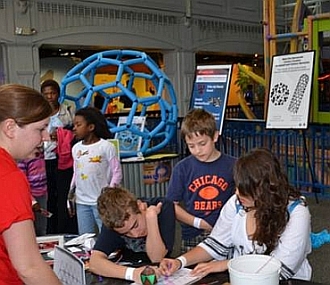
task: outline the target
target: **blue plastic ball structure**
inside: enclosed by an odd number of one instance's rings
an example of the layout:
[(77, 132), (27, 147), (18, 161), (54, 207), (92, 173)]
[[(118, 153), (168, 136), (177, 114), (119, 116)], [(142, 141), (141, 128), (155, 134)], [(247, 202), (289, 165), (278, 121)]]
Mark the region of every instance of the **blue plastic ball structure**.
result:
[[(104, 101), (101, 112), (105, 114), (108, 104), (115, 98), (125, 96), (131, 101), (131, 107), (123, 124), (119, 124), (108, 120), (110, 130), (120, 142), (120, 153), (121, 157), (144, 156), (152, 154), (161, 150), (168, 144), (176, 132), (178, 115), (176, 97), (174, 89), (169, 79), (166, 75), (158, 66), (150, 56), (143, 52), (131, 50), (110, 50), (93, 54), (75, 66), (66, 74), (62, 80), (61, 85), (60, 104), (65, 100), (73, 101), (77, 109), (92, 105), (93, 100), (93, 96), (97, 93), (103, 97)], [(138, 79), (149, 80), (155, 88), (155, 93), (148, 96), (140, 96), (136, 94), (133, 87), (134, 83)], [(95, 76), (103, 67), (111, 67), (115, 74), (115, 80), (98, 84), (95, 83)], [(156, 120), (153, 118), (151, 123), (148, 123), (147, 111), (154, 109), (155, 105), (160, 111), (160, 116)], [(79, 86), (81, 91), (70, 94), (71, 85)], [(144, 129), (141, 129), (139, 124), (135, 123), (141, 119), (145, 120)], [(134, 71), (134, 67), (143, 65), (143, 72)]]

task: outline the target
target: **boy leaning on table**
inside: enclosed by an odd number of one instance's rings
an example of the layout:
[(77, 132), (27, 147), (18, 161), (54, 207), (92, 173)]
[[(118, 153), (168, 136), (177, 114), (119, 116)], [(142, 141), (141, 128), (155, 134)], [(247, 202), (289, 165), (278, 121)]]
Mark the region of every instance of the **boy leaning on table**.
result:
[[(173, 248), (175, 232), (175, 216), (173, 203), (163, 198), (154, 198), (137, 200), (135, 196), (127, 190), (119, 187), (112, 188), (106, 187), (98, 199), (98, 210), (103, 223), (102, 230), (98, 237), (90, 258), (90, 271), (101, 276), (130, 280), (141, 284), (140, 274), (145, 267), (141, 265), (148, 263), (156, 263), (161, 261), (164, 257), (169, 256)], [(119, 250), (123, 256), (122, 261), (129, 261), (132, 263), (116, 262), (109, 259), (110, 254)], [(141, 267), (131, 267), (136, 265)], [(132, 266), (125, 266), (128, 264)]]

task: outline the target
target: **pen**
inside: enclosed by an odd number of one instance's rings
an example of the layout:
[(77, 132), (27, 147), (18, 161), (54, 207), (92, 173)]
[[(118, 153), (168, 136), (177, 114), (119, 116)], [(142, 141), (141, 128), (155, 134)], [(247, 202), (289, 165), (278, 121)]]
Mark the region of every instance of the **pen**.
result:
[(102, 283), (103, 281), (103, 277), (99, 275), (98, 276), (98, 282)]
[(171, 271), (172, 265), (170, 262), (167, 267), (169, 271), (170, 269)]
[[(172, 266), (172, 264), (170, 263), (167, 265), (167, 269), (168, 271), (171, 270)], [(165, 280), (167, 280), (169, 276), (166, 272), (165, 276)]]

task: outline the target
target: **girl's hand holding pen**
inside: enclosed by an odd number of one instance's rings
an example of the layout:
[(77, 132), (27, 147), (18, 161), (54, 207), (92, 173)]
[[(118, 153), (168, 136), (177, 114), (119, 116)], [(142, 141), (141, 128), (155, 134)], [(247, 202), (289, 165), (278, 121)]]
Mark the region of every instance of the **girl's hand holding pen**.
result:
[(176, 259), (169, 259), (165, 258), (160, 262), (159, 269), (161, 274), (165, 276), (169, 276), (171, 275), (175, 272), (180, 269), (181, 265), (180, 261)]

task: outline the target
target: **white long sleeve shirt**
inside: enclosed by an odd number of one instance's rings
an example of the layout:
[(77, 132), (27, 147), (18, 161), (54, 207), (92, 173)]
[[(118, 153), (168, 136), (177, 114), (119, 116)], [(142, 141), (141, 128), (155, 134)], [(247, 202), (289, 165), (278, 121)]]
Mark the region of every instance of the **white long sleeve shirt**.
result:
[[(311, 241), (310, 237), (311, 229), (311, 221), (309, 208), (299, 203), (290, 214), (290, 219), (285, 229), (280, 238), (278, 245), (271, 254), (273, 256), (280, 260), (282, 264), (280, 275), (282, 279), (295, 278), (305, 280), (311, 280), (312, 269), (307, 259), (307, 255), (311, 252)], [(209, 237), (204, 240), (199, 246), (206, 250), (214, 259), (219, 260), (227, 259), (232, 253), (234, 257), (249, 254), (263, 254), (267, 247), (254, 244), (248, 237), (246, 231), (246, 214), (244, 210), (238, 211), (236, 203), (238, 197), (234, 194), (223, 208), (217, 221)]]
[(122, 171), (120, 163), (116, 155), (116, 151), (113, 144), (101, 138), (99, 141), (93, 144), (85, 145), (81, 141), (75, 144), (72, 149), (72, 154), (74, 161), (74, 170), (73, 179), (71, 183), (71, 187), (76, 187), (76, 203), (88, 205), (97, 205), (97, 200), (103, 188), (108, 186), (112, 187), (121, 183), (122, 177)]

